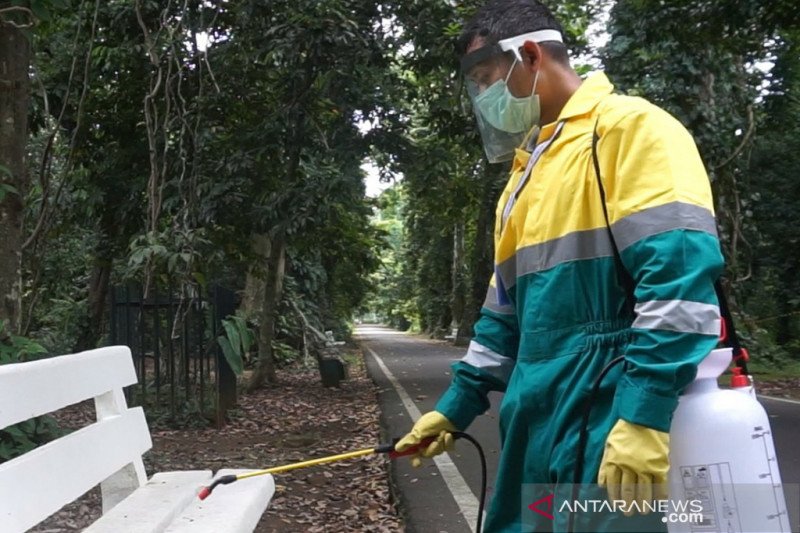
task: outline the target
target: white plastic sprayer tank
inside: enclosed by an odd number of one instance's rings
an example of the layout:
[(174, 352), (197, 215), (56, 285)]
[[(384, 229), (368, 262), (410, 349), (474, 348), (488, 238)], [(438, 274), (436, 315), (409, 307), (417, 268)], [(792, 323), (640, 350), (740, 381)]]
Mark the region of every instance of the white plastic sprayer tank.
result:
[(717, 379), (731, 363), (732, 353), (730, 348), (713, 350), (699, 366), (696, 378), (681, 396), (670, 430), (670, 463), (669, 482), (671, 510), (687, 501), (685, 516), (666, 516), (669, 533), (738, 533), (778, 533), (791, 531), (768, 417), (763, 407), (747, 390), (719, 389)]

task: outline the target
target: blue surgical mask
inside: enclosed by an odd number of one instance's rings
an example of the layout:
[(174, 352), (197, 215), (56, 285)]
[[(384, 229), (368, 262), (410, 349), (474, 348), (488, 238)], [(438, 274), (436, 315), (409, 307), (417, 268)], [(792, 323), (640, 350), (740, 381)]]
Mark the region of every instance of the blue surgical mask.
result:
[(484, 119), (496, 129), (509, 133), (524, 133), (539, 122), (540, 116), (540, 110), (539, 97), (534, 92), (538, 78), (538, 70), (536, 74), (530, 96), (524, 97), (515, 97), (508, 88), (507, 81), (517, 62), (516, 58), (505, 79), (497, 81), (484, 91), (475, 97), (475, 103)]

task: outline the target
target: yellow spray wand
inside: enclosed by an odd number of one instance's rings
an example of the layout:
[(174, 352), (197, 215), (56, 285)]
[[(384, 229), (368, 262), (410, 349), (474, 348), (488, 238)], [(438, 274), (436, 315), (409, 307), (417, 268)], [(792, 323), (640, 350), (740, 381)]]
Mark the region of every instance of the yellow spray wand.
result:
[(273, 474), (334, 462), (341, 461), (378, 453), (387, 453), (391, 459), (416, 453), (419, 448), (426, 447), (435, 439), (431, 437), (422, 440), (419, 444), (401, 452), (395, 451), (394, 447), (398, 439), (391, 443), (379, 445), (375, 447), (319, 458), (241, 474), (223, 476), (213, 481), (210, 486), (202, 488), (198, 495), (201, 500), (207, 499), (216, 486), (223, 484), (229, 484), (239, 480), (269, 474)]
[[(416, 445), (401, 452), (397, 452), (394, 448), (399, 439), (394, 439), (392, 443), (381, 444), (373, 448), (369, 448), (286, 465), (237, 475), (227, 475), (214, 480), (210, 486), (202, 488), (198, 496), (202, 501), (209, 496), (216, 486), (223, 484), (229, 484), (239, 480), (262, 475), (278, 473), (333, 462), (345, 460), (373, 454), (382, 453), (388, 454), (391, 459), (414, 454), (420, 449), (426, 447), (435, 440), (435, 437), (428, 437)], [(479, 443), (471, 435), (461, 432), (452, 432), (453, 439), (459, 439), (463, 438), (471, 442), (477, 449), (480, 461), (482, 478), (477, 518), (477, 526), (475, 531), (481, 531), (485, 501), (487, 477), (485, 455)]]

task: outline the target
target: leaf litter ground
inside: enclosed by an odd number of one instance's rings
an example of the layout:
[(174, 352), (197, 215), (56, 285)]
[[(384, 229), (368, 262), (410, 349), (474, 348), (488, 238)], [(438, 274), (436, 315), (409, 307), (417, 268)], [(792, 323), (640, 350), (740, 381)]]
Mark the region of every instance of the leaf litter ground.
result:
[[(317, 370), (286, 369), (279, 372), (279, 383), (273, 387), (240, 397), (238, 407), (230, 413), (230, 423), (223, 429), (151, 429), (154, 447), (144, 458), (148, 475), (162, 471), (233, 468), (266, 468), (376, 446), (380, 440), (379, 411), (376, 388), (366, 373), (362, 357), (352, 357), (349, 369), (349, 379), (342, 382), (341, 388), (322, 388)], [(373, 455), (357, 459), (317, 466), (275, 475), (276, 493), (256, 529), (256, 533), (297, 532), (403, 532), (403, 524), (390, 491), (387, 457)], [(101, 515), (100, 493), (97, 488), (62, 509), (31, 531), (38, 533), (57, 533), (83, 530)], [(95, 419), (92, 402), (85, 402), (58, 412), (56, 416), (64, 429), (81, 427)]]

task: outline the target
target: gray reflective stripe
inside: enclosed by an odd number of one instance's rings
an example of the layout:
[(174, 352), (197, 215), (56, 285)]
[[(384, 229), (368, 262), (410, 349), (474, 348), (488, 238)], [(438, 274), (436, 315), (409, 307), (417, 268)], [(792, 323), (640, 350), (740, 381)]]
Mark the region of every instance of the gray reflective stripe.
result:
[(497, 270), (507, 288), (514, 286), (518, 277), (529, 274), (547, 270), (565, 262), (613, 256), (613, 249), (607, 233), (607, 229), (604, 227), (591, 230), (573, 232), (559, 238), (519, 249), (515, 255), (501, 264)]
[(646, 209), (623, 218), (612, 224), (612, 230), (620, 251), (644, 238), (675, 229), (686, 229), (700, 231), (717, 236), (717, 230), (714, 215), (709, 209), (696, 205), (680, 202), (674, 202)]
[(490, 284), (488, 288), (485, 300), (482, 306), (483, 307), (499, 314), (512, 315), (516, 312), (513, 305), (503, 305), (498, 302), (497, 291), (497, 287)]
[(637, 316), (632, 325), (633, 328), (666, 330), (687, 333), (694, 333), (710, 335), (719, 335), (721, 326), (719, 306), (683, 300), (662, 300), (660, 301), (650, 301), (636, 304), (634, 309)]
[[(613, 256), (613, 249), (605, 227), (573, 232), (559, 238), (518, 249), (516, 254), (498, 266), (497, 271), (508, 291), (516, 284), (517, 277), (550, 269), (565, 262)], [(611, 226), (618, 246), (622, 250), (644, 238), (675, 229), (689, 229), (717, 235), (715, 220), (711, 211), (703, 207), (680, 202), (674, 202), (647, 209), (621, 219)]]
[(462, 361), (484, 371), (500, 380), (504, 383), (508, 383), (509, 378), (513, 369), (515, 363), (513, 359), (503, 356), (480, 344), (475, 341), (471, 341), (467, 353), (462, 359)]

